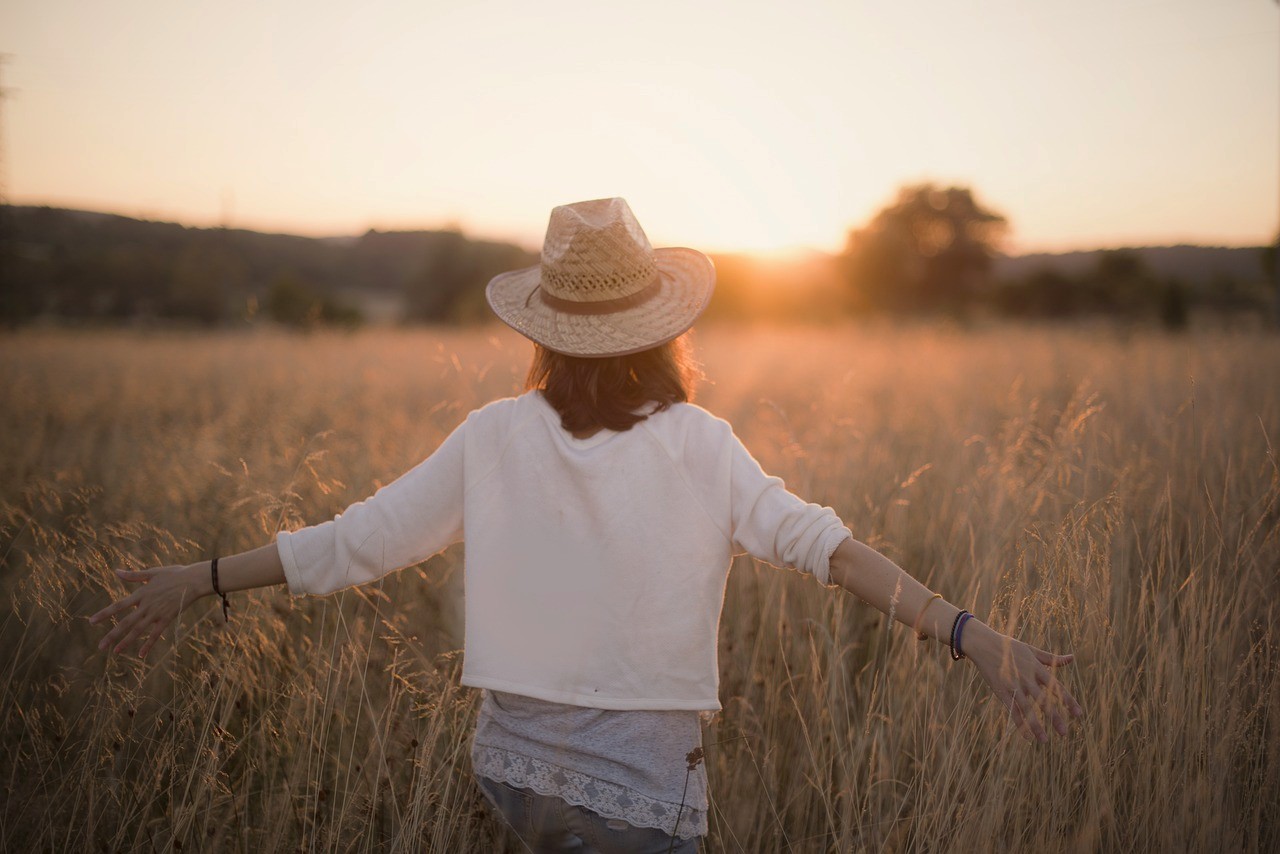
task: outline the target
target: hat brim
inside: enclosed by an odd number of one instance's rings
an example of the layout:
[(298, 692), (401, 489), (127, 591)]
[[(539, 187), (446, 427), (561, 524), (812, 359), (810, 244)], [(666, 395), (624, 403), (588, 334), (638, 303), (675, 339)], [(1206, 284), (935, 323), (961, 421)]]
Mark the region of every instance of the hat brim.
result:
[(639, 305), (607, 313), (578, 314), (560, 311), (549, 306), (535, 295), (541, 276), (540, 265), (500, 274), (491, 280), (485, 290), (488, 303), (501, 320), (526, 337), (556, 352), (571, 356), (602, 357), (627, 355), (655, 347), (674, 339), (689, 329), (708, 304), (715, 285), (715, 265), (705, 253), (682, 247), (667, 247), (653, 250), (659, 278), (655, 294)]

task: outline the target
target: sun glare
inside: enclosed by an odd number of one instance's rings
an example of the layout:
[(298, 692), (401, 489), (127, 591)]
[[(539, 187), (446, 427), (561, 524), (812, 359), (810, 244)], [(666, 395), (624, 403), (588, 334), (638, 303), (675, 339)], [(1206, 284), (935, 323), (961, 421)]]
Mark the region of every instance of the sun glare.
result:
[[(1235, 9), (1184, 0), (1180, 13), (1146, 21), (1122, 12), (1031, 3), (1022, 15), (975, 18), (962, 8), (933, 4), (924, 21), (910, 4), (836, 4), (798, 16), (773, 3), (663, 4), (653, 14), (624, 14), (604, 3), (568, 2), (525, 14), (498, 14), (498, 4), (379, 4), (357, 17), (318, 6), (267, 15), (288, 36), (270, 37), (253, 22), (202, 10), (198, 3), (157, 6), (146, 28), (122, 29), (106, 5), (90, 4), (71, 23), (59, 20), (49, 4), (18, 4), (5, 30), (13, 36), (4, 84), (16, 91), (8, 134), (12, 200), (25, 204), (58, 204), (207, 226), (220, 224), (309, 235), (359, 234), (369, 227), (437, 228), (459, 223), (472, 235), (538, 246), (551, 206), (590, 198), (626, 196), (657, 243), (727, 251), (775, 252), (799, 245), (836, 251), (849, 227), (864, 223), (905, 184), (924, 179), (972, 186), (1012, 221), (1012, 239), (1030, 246), (1095, 246), (1127, 239), (1246, 243), (1267, 241), (1275, 223), (1275, 92), (1274, 20), (1268, 3)], [(329, 42), (342, 48), (329, 58), (316, 51)], [(1083, 62), (1069, 46), (1090, 45)]]

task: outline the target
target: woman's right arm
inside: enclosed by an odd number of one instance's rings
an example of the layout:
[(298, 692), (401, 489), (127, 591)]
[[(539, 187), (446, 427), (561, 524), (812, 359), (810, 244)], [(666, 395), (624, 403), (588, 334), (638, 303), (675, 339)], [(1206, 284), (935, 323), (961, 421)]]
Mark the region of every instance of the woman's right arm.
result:
[[(210, 560), (182, 566), (168, 566), (136, 571), (116, 570), (121, 581), (142, 586), (88, 618), (91, 625), (124, 613), (99, 644), (99, 649), (120, 653), (138, 641), (143, 641), (138, 655), (145, 656), (183, 610), (199, 599), (214, 594)], [(277, 544), (271, 543), (247, 552), (220, 558), (218, 564), (219, 589), (224, 593), (283, 584), (286, 580)]]

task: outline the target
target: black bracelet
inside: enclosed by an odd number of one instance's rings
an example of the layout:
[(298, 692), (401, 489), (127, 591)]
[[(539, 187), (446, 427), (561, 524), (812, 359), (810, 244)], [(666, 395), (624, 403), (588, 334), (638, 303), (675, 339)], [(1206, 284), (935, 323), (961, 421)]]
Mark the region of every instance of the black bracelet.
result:
[(214, 593), (221, 597), (224, 617), (224, 623), (229, 622), (229, 618), (228, 614), (229, 608), (229, 603), (225, 593), (219, 590), (217, 568), (219, 559), (215, 556), (211, 561), (211, 567), (212, 585)]
[(959, 622), (955, 630), (955, 646), (958, 658), (962, 659), (966, 657), (963, 651), (962, 639), (964, 630), (967, 624), (974, 616), (972, 613), (966, 613)]
[(956, 629), (962, 618), (966, 614), (971, 613), (963, 609), (958, 612), (952, 624), (949, 642), (951, 659), (958, 661), (965, 657), (958, 650), (956, 644)]

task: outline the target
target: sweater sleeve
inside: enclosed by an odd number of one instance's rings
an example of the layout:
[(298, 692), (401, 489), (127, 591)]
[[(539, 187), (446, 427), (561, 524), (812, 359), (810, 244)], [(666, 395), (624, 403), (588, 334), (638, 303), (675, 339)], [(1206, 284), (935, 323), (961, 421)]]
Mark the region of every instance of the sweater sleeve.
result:
[(463, 538), (464, 449), (465, 421), (424, 461), (365, 500), (352, 505), (328, 522), (290, 532), (280, 532), (275, 539), (291, 595), (326, 595), (348, 587), (368, 583), (391, 572), (421, 561)]
[(832, 508), (806, 502), (787, 490), (779, 477), (767, 475), (731, 429), (728, 433), (730, 490), (730, 515), (734, 547), (770, 564), (791, 567), (810, 574), (825, 587), (831, 585), (829, 570), (830, 556), (841, 542), (853, 536)]

